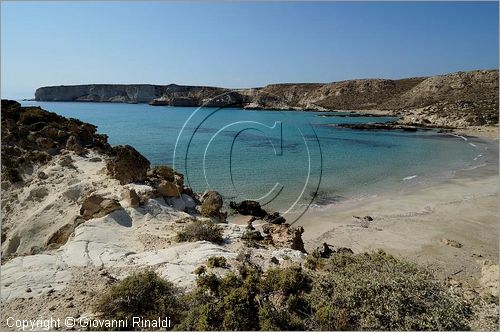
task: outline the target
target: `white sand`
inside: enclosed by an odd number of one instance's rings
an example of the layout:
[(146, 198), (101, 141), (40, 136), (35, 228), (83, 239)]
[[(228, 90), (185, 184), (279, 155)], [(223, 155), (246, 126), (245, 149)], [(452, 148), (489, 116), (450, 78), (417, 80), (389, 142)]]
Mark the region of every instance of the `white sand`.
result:
[[(306, 247), (310, 249), (324, 242), (338, 246), (349, 247), (358, 252), (382, 249), (392, 254), (405, 257), (422, 264), (434, 267), (438, 275), (445, 276), (453, 275), (478, 280), (485, 260), (498, 264), (499, 247), (498, 202), (498, 175), (479, 179), (455, 179), (443, 184), (421, 189), (408, 193), (394, 193), (354, 202), (348, 202), (313, 210), (298, 222), (306, 229), (304, 236)], [(459, 248), (449, 246), (440, 241), (444, 238), (460, 242), (463, 246)], [(352, 216), (371, 216), (375, 220), (364, 225)]]

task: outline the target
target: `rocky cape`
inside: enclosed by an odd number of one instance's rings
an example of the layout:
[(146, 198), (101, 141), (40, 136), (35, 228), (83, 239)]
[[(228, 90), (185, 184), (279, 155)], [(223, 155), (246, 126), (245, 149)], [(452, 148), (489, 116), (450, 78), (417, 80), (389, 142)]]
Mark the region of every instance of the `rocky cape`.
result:
[[(183, 176), (167, 166), (150, 167), (150, 162), (130, 145), (109, 146), (106, 135), (96, 134), (96, 126), (73, 119), (68, 119), (37, 107), (23, 107), (15, 101), (2, 100), (1, 114), (2, 137), (2, 180), (1, 187), (2, 209), (1, 246), (2, 260), (1, 299), (3, 312), (19, 313), (18, 304), (27, 309), (26, 317), (44, 316), (57, 309), (58, 313), (75, 316), (92, 309), (90, 299), (97, 296), (110, 281), (121, 279), (137, 270), (149, 268), (181, 287), (193, 287), (196, 277), (195, 270), (213, 256), (224, 257), (232, 267), (240, 252), (252, 251), (264, 268), (292, 262), (303, 262), (306, 256), (301, 236), (304, 229), (288, 224), (276, 213), (249, 220), (249, 226), (227, 223), (221, 195), (214, 191), (198, 194), (185, 185)], [(177, 235), (195, 222), (217, 225), (221, 233), (221, 241), (211, 242), (197, 239), (179, 240)], [(213, 270), (224, 275), (230, 268)], [(253, 247), (247, 246), (250, 239)]]
[(308, 110), (320, 111), (343, 110), (385, 110), (390, 114), (413, 117), (413, 122), (428, 122), (435, 125), (453, 127), (493, 125), (498, 123), (498, 70), (478, 70), (437, 76), (409, 78), (396, 80), (384, 79), (360, 79), (326, 83), (303, 83), (273, 84), (258, 88), (238, 89), (198, 86), (132, 84), (128, 85), (112, 84), (97, 84), (42, 87), (36, 90), (35, 97), (36, 101), (71, 101), (94, 102), (147, 103), (152, 105), (224, 107), (233, 106), (251, 109)]

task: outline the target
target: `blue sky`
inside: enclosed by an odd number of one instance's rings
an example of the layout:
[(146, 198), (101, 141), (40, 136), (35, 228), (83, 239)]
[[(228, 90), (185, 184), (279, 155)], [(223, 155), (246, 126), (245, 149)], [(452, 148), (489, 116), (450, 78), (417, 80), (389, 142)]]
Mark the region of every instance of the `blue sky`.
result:
[(135, 83), (208, 85), (231, 87), (250, 87), (282, 82), (327, 82), (356, 78), (396, 78), (438, 74), (462, 70), (498, 68), (498, 3), (449, 3), (385, 3), (329, 2), (307, 3), (259, 3), (89, 2), (1, 2), (1, 97), (17, 98), (32, 97), (37, 87), (49, 85), (97, 83)]

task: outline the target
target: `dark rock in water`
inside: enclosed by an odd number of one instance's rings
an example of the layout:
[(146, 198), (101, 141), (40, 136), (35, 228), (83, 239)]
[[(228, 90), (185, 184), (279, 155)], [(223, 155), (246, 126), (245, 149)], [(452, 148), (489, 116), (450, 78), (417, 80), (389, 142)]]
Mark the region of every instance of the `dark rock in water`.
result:
[(233, 201), (231, 201), (229, 205), (230, 207), (231, 208), (235, 210), (239, 213), (243, 215), (250, 215), (254, 216), (258, 218), (263, 218), (267, 216), (267, 212), (261, 208), (260, 203), (255, 201), (249, 200), (244, 200), (243, 202), (237, 203)]
[(342, 200), (344, 197), (339, 195), (331, 196), (321, 196), (319, 195), (314, 198), (314, 203), (318, 205), (323, 206), (333, 204), (335, 204)]
[(119, 145), (112, 148), (113, 157), (107, 163), (107, 168), (110, 175), (119, 180), (122, 185), (133, 182), (145, 180), (147, 175), (147, 172), (149, 168), (150, 162), (131, 146), (127, 145)]
[(357, 117), (388, 117), (388, 115), (382, 114), (364, 113), (360, 113), (350, 112), (347, 114), (318, 114), (315, 116), (322, 117), (350, 117), (348, 118)]
[(332, 126), (344, 128), (359, 130), (398, 130), (403, 131), (416, 132), (419, 128), (415, 126), (404, 125), (392, 123), (355, 123), (351, 124), (337, 124)]
[(264, 218), (264, 221), (274, 224), (284, 224), (286, 221), (286, 219), (277, 212), (275, 212), (271, 214), (267, 214)]

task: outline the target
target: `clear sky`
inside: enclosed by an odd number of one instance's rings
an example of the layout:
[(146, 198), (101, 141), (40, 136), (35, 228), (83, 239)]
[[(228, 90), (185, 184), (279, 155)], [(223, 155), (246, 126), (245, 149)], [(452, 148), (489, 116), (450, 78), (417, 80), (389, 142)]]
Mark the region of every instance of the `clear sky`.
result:
[(98, 83), (135, 83), (208, 85), (230, 87), (250, 87), (282, 82), (327, 82), (356, 78), (396, 78), (439, 74), (462, 70), (498, 68), (498, 3), (427, 3), (352, 3), (334, 2), (300, 3), (239, 3), (111, 2), (1, 2), (1, 97), (18, 98), (33, 97), (35, 88), (48, 85)]

